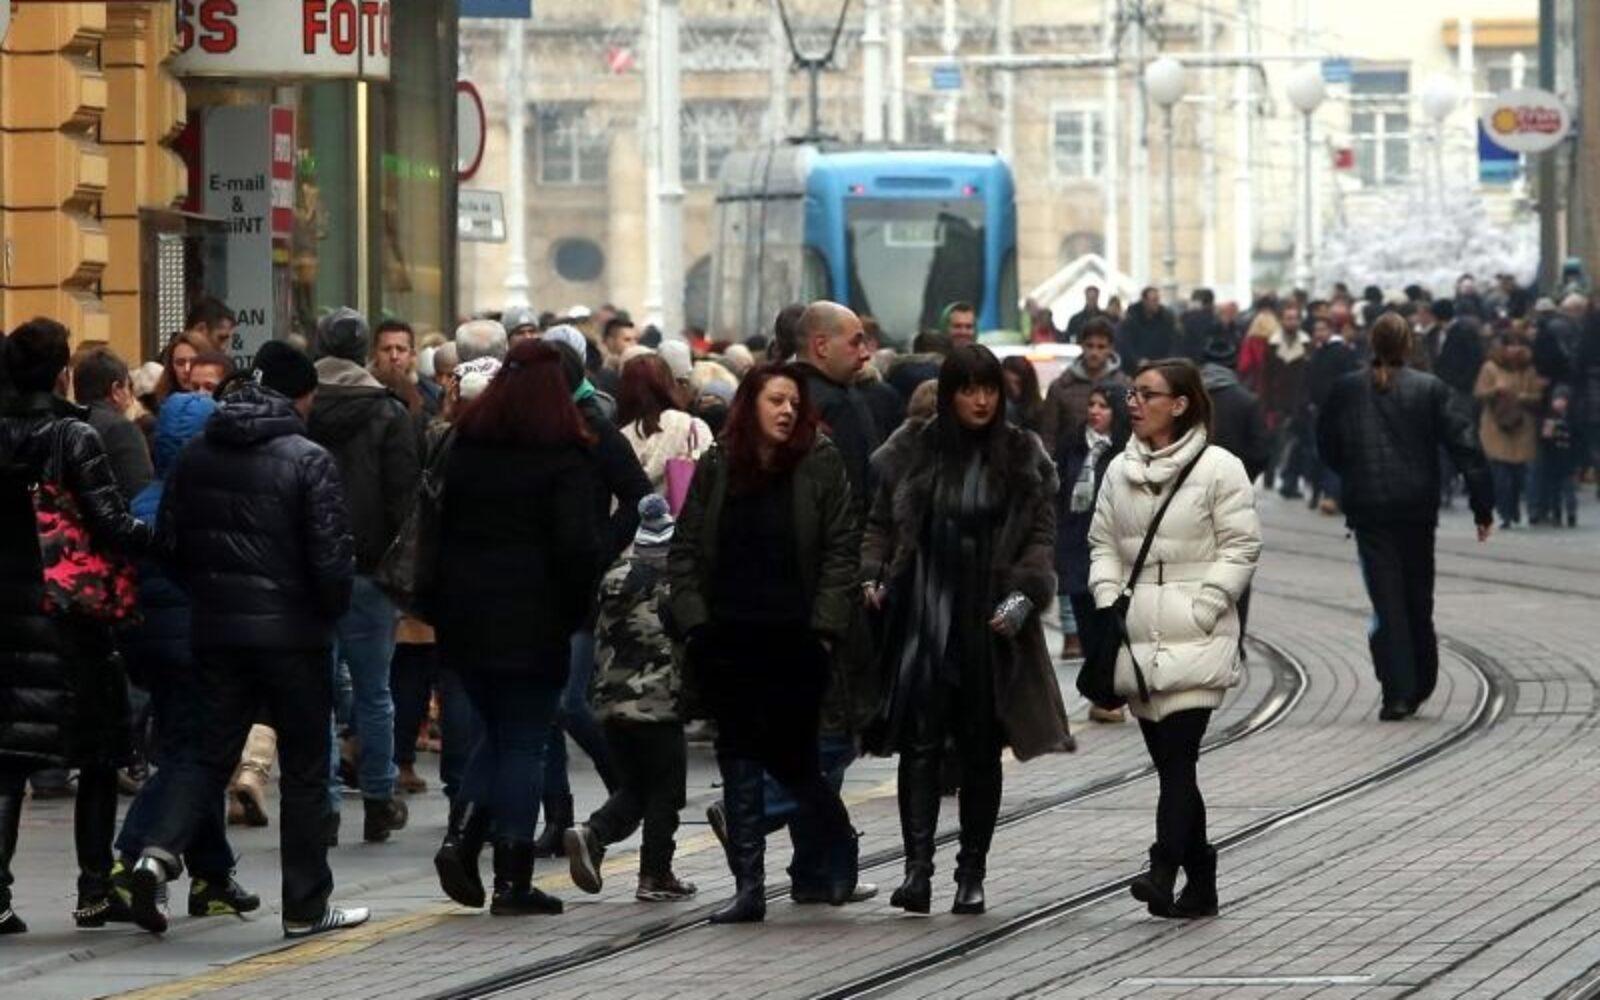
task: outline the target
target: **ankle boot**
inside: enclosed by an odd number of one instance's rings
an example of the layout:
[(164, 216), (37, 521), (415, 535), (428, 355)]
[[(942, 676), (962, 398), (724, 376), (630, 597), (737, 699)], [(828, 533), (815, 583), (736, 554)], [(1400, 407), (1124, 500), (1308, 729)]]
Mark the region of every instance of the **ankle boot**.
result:
[(108, 923), (133, 923), (133, 915), (128, 906), (113, 889), (111, 873), (81, 871), (78, 880), (78, 901), (72, 916), (77, 927), (88, 929), (105, 927)]
[(828, 901), (831, 906), (842, 906), (852, 901), (859, 879), (859, 833), (853, 829), (848, 829), (842, 841), (830, 852), (832, 859), (830, 866), (829, 896)]
[(532, 875), (534, 860), (534, 844), (530, 841), (496, 841), (493, 849), (494, 891), (490, 912), (496, 916), (551, 915), (563, 913), (563, 902), (532, 886)]
[(574, 825), (574, 801), (570, 794), (550, 796), (544, 801), (545, 825), (535, 841), (535, 858), (564, 857), (564, 833)]
[(485, 903), (485, 891), (479, 872), (479, 859), (488, 831), (488, 812), (474, 803), (459, 800), (451, 805), (446, 835), (434, 858), (434, 863), (441, 887), (449, 898), (463, 906), (482, 908)]
[(913, 753), (902, 755), (898, 772), (897, 794), (906, 860), (904, 882), (890, 897), (890, 905), (911, 913), (928, 914), (931, 908), (931, 879), (934, 872), (934, 845), (940, 805), (940, 763), (936, 754)]
[(987, 856), (992, 843), (1002, 793), (1000, 761), (995, 757), (980, 760), (969, 758), (963, 760), (962, 786), (959, 794), (960, 840), (955, 877), (957, 890), (951, 913), (959, 915), (977, 915), (985, 912), (986, 902), (984, 890)]
[(956, 892), (951, 912), (957, 915), (979, 915), (985, 913), (986, 903), (984, 888), (985, 873), (980, 870), (958, 870), (955, 878)]
[(710, 916), (710, 923), (721, 924), (764, 921), (766, 909), (764, 877), (764, 779), (761, 766), (753, 761), (724, 755), (718, 759), (724, 785), (724, 809), (727, 823), (729, 863), (736, 885), (736, 894), (730, 902)]
[(13, 880), (11, 865), (17, 843), (22, 803), (22, 794), (0, 794), (0, 935), (19, 934), (27, 931), (27, 924), (11, 909), (11, 887)]
[(1134, 898), (1145, 903), (1151, 916), (1172, 917), (1174, 906), (1173, 891), (1179, 866), (1163, 853), (1158, 844), (1150, 847), (1150, 869), (1135, 878), (1129, 888)]
[(1174, 905), (1174, 916), (1189, 919), (1215, 916), (1218, 912), (1218, 901), (1216, 884), (1217, 862), (1217, 852), (1210, 844), (1196, 851), (1192, 852), (1183, 865), (1185, 884)]

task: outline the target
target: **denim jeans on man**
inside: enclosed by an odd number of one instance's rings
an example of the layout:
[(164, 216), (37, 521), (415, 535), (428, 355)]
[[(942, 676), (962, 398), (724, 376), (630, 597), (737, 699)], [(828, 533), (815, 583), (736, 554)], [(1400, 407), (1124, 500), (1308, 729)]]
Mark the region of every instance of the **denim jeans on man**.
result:
[[(811, 845), (792, 821), (801, 808), (780, 782), (770, 774), (764, 774), (765, 816), (769, 834), (788, 825), (793, 853), (789, 872), (792, 880), (818, 885), (825, 884), (828, 879), (826, 845)], [(841, 790), (847, 768), (857, 757), (854, 738), (850, 735), (824, 732), (819, 737), (819, 766), (826, 780), (836, 793)]]
[(459, 795), (464, 800), (487, 810), (492, 819), (495, 839), (520, 843), (533, 842), (541, 797), (544, 760), (562, 688), (513, 665), (502, 669), (472, 669), (461, 676), (463, 687), (482, 724), (482, 732), (468, 760)]
[[(358, 782), (364, 799), (384, 800), (392, 797), (398, 770), (394, 760), (395, 720), (389, 677), (398, 620), (397, 609), (370, 576), (355, 576), (350, 609), (337, 623), (329, 678), (336, 674), (340, 660), (347, 666), (354, 691), (350, 722), (360, 745), (357, 763)], [(338, 745), (335, 739), (329, 762), (329, 799), (337, 810), (341, 792)]]

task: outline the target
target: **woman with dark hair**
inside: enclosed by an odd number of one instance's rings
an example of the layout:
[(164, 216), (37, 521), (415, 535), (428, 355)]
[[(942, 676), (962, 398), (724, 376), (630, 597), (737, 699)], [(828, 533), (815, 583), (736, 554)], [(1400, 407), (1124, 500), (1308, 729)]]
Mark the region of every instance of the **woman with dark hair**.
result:
[[(1473, 397), (1480, 406), (1479, 439), (1490, 466), (1501, 530), (1521, 524), (1523, 496), (1528, 492), (1529, 467), (1537, 456), (1539, 411), (1544, 399), (1545, 381), (1535, 369), (1532, 350), (1525, 340), (1515, 335), (1498, 335), (1492, 343), (1488, 360), (1483, 363), (1474, 385)], [(1537, 514), (1530, 500), (1530, 524)]]
[(845, 805), (819, 770), (819, 721), (834, 645), (847, 637), (851, 622), (859, 538), (844, 461), (838, 449), (819, 432), (819, 415), (807, 397), (805, 372), (792, 365), (768, 365), (752, 370), (736, 394), (722, 439), (701, 459), (678, 521), (669, 559), (674, 623), (687, 638), (690, 666), (718, 728), (716, 751), (723, 782), (729, 861), (737, 886), (735, 899), (709, 919), (721, 924), (764, 920), (764, 771), (781, 783), (800, 807), (792, 828), (826, 859), (828, 900), (835, 906), (848, 901), (857, 883), (858, 847)]
[(60, 323), (34, 318), (0, 341), (0, 370), (8, 371), (11, 391), (0, 391), (0, 935), (27, 930), (10, 908), (11, 861), (16, 845), (25, 784), (30, 773), (49, 767), (79, 768), (74, 826), (79, 873), (75, 922), (85, 928), (131, 918), (111, 886), (117, 799), (117, 768), (129, 764), (131, 747), (127, 677), (115, 647), (112, 624), (72, 606), (45, 611), (45, 575), (52, 567), (31, 496), (61, 495), (63, 509), (69, 500), (88, 535), (74, 544), (98, 556), (137, 557), (150, 545), (150, 528), (131, 516), (99, 437), (87, 421), (87, 410), (66, 401), (69, 332)]
[(155, 397), (159, 403), (174, 393), (195, 391), (191, 371), (199, 356), (214, 352), (212, 342), (199, 334), (185, 331), (174, 336), (160, 354), (159, 360), (163, 367), (163, 373), (156, 386)]
[(1036, 371), (1033, 365), (1027, 358), (1020, 356), (1009, 356), (1002, 363), (1004, 381), (1006, 418), (1012, 423), (1026, 430), (1038, 432), (1043, 408), (1043, 400)]
[(712, 444), (714, 436), (706, 422), (686, 412), (681, 392), (665, 360), (653, 353), (634, 358), (623, 365), (618, 396), (617, 424), (634, 451), (650, 482), (652, 492), (666, 494), (666, 467), (669, 459), (684, 458), (697, 461)]
[(953, 347), (939, 369), (937, 414), (921, 431), (899, 435), (877, 453), (881, 476), (864, 537), (862, 575), (868, 607), (888, 610), (884, 644), (890, 688), (886, 708), (885, 747), (899, 752), (899, 807), (906, 854), (906, 878), (890, 902), (910, 912), (929, 912), (942, 759), (947, 741), (954, 741), (960, 765), (960, 842), (953, 913), (983, 913), (986, 862), (1001, 799), (1001, 751), (1008, 743), (1019, 760), (1074, 747), (1040, 619), (1056, 592), (1054, 569), (1056, 470), (1038, 437), (1005, 421), (1003, 366), (987, 348), (969, 344)]
[[(1057, 525), (1056, 568), (1064, 634), (1077, 635), (1085, 658), (1092, 658), (1107, 637), (1094, 610), (1094, 601), (1088, 585), (1090, 558), (1088, 535), (1097, 499), (1111, 461), (1125, 448), (1130, 434), (1124, 386), (1100, 384), (1089, 391), (1084, 427), (1074, 440), (1064, 441), (1055, 455), (1063, 486), (1057, 493)], [(1088, 711), (1091, 722), (1120, 723), (1126, 720), (1121, 708), (1110, 709), (1092, 705)], [(1075, 634), (1067, 629), (1067, 621), (1075, 626)]]
[(514, 345), (490, 386), (460, 414), (444, 471), (438, 577), (437, 639), (444, 662), (460, 670), (463, 686), (484, 730), (468, 762), (435, 863), (446, 894), (463, 905), (482, 906), (485, 898), (476, 859), (492, 827), (494, 880), (493, 915), (560, 913), (562, 903), (531, 886), (535, 830), (546, 747), (569, 669), (569, 639), (589, 617), (602, 563), (593, 510), (600, 487), (592, 433), (573, 402), (562, 369), (561, 347), (527, 339)]
[[(1143, 364), (1127, 394), (1133, 437), (1106, 470), (1089, 533), (1091, 561), (1088, 583), (1097, 608), (1110, 609), (1126, 594), (1126, 643), (1117, 655), (1114, 686), (1137, 720), (1160, 781), (1155, 842), (1150, 849), (1150, 869), (1135, 880), (1130, 890), (1155, 916), (1191, 918), (1216, 914), (1216, 853), (1207, 840), (1204, 802), (1196, 778), (1200, 744), (1211, 715), (1240, 676), (1238, 601), (1250, 583), (1262, 543), (1253, 490), (1241, 461), (1221, 447), (1209, 447), (1212, 407), (1198, 368), (1185, 358)], [(1147, 559), (1136, 581), (1130, 579), (1138, 554), (1154, 528)], [(1178, 868), (1187, 875), (1183, 894), (1173, 897)]]

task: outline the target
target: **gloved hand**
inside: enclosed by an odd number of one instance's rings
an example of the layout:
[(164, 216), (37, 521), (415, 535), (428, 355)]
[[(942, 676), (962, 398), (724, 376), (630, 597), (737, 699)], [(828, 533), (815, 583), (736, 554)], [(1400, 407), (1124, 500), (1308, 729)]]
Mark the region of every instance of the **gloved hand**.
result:
[(1204, 587), (1192, 602), (1191, 613), (1195, 623), (1207, 636), (1211, 635), (1220, 619), (1227, 611), (1230, 603), (1226, 594), (1215, 587)]

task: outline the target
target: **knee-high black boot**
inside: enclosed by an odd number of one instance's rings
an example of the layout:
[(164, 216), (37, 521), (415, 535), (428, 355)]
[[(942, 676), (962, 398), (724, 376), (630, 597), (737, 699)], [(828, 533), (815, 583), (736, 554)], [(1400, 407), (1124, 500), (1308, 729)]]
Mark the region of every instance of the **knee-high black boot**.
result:
[(904, 883), (891, 895), (891, 905), (909, 912), (927, 914), (931, 907), (931, 879), (934, 869), (934, 845), (940, 805), (941, 754), (936, 749), (931, 751), (914, 751), (902, 754), (899, 766), (897, 794), (906, 860)]
[(763, 921), (765, 916), (764, 853), (765, 841), (763, 768), (753, 760), (729, 756), (719, 756), (719, 764), (724, 784), (724, 803), (727, 826), (729, 863), (736, 885), (736, 895), (727, 905), (710, 916), (710, 922), (719, 924)]
[(22, 804), (21, 785), (15, 790), (0, 791), (0, 935), (25, 933), (28, 928), (21, 918), (16, 915), (11, 906), (11, 886), (13, 882), (11, 863), (16, 849)]
[(956, 897), (952, 909), (952, 913), (972, 915), (984, 913), (986, 906), (984, 888), (987, 855), (991, 846), (1001, 798), (1001, 769), (998, 755), (963, 762), (962, 785), (959, 793), (960, 841), (955, 878), (957, 885)]

